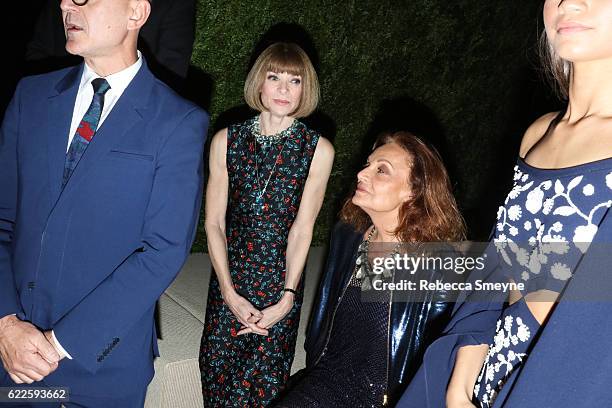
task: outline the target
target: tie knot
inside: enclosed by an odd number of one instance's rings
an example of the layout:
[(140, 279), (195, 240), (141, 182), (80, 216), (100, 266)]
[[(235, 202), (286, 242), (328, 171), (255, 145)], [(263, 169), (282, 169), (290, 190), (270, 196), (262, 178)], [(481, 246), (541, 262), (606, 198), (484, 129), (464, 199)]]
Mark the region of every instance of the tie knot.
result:
[(93, 80), (92, 80), (91, 84), (92, 84), (94, 91), (95, 94), (104, 95), (110, 88), (110, 86), (106, 79), (102, 78), (97, 78)]

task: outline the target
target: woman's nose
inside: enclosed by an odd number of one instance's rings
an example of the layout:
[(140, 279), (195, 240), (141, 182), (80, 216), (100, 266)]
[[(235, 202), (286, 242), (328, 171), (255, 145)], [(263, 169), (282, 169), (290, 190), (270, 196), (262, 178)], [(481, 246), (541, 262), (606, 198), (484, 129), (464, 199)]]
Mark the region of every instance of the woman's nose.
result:
[(357, 175), (357, 180), (358, 182), (367, 181), (368, 177), (369, 177), (368, 170), (369, 167), (366, 167), (359, 171)]
[(288, 90), (288, 86), (286, 82), (287, 81), (282, 81), (279, 81), (279, 91), (282, 93), (286, 93)]
[(559, 3), (558, 7), (564, 12), (573, 11), (578, 11), (582, 9), (584, 5), (584, 1), (582, 0), (561, 0)]

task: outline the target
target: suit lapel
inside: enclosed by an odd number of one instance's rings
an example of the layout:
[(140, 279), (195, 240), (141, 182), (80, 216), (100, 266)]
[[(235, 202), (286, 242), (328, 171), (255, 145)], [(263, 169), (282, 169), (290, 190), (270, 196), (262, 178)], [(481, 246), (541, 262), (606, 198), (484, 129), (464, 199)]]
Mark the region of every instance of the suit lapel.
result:
[(68, 140), (68, 134), (70, 130), (71, 121), (83, 67), (83, 63), (70, 70), (57, 84), (55, 88), (55, 92), (48, 97), (48, 113), (46, 135), (48, 166), (49, 189), (51, 194), (52, 205), (55, 204), (60, 195)]
[(91, 173), (93, 167), (100, 161), (105, 160), (108, 153), (114, 145), (121, 141), (129, 130), (143, 126), (143, 114), (153, 83), (154, 78), (143, 60), (143, 64), (139, 71), (114, 106), (108, 116), (101, 125), (78, 163), (60, 196), (69, 195), (80, 183), (88, 177), (95, 177)]

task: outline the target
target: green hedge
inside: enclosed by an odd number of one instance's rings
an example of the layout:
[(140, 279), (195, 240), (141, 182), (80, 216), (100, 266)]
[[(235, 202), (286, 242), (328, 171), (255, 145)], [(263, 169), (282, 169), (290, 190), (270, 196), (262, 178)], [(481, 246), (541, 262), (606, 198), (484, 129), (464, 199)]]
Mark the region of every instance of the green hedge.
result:
[[(212, 114), (213, 128), (220, 128), (225, 114), (243, 105), (242, 88), (253, 53), (263, 36), (280, 23), (290, 34), (299, 25), (310, 37), (318, 55), (318, 68), (322, 89), (321, 115), (336, 148), (336, 160), (324, 205), (316, 226), (314, 244), (325, 243), (341, 202), (347, 193), (371, 136), (385, 126), (408, 127), (440, 146), (449, 167), (459, 202), (471, 228), (473, 238), (482, 238), (493, 219), (494, 209), (510, 179), (509, 174), (522, 131), (535, 114), (533, 90), (538, 82), (533, 77), (532, 51), (537, 39), (541, 5), (534, 1), (431, 0), (333, 1), (304, 0), (300, 3), (274, 0), (251, 1), (225, 0), (221, 2), (200, 0), (198, 8), (196, 38), (192, 62), (202, 78), (200, 88), (191, 89)], [(205, 250), (205, 234), (201, 227), (194, 248), (195, 252)]]

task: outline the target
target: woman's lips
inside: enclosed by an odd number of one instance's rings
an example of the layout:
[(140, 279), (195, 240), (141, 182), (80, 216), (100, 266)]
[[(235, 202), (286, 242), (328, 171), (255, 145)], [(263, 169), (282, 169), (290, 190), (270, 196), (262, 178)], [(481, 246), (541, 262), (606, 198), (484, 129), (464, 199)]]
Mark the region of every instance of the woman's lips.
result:
[(368, 193), (368, 191), (364, 188), (360, 186), (357, 186), (356, 191), (356, 193)]
[(289, 104), (290, 104), (290, 102), (285, 100), (277, 99), (272, 100), (277, 104), (280, 105), (285, 106)]
[(585, 26), (581, 24), (577, 23), (567, 22), (569, 23), (563, 23), (558, 25), (557, 30), (558, 34), (568, 34), (585, 31), (590, 29), (590, 27)]

